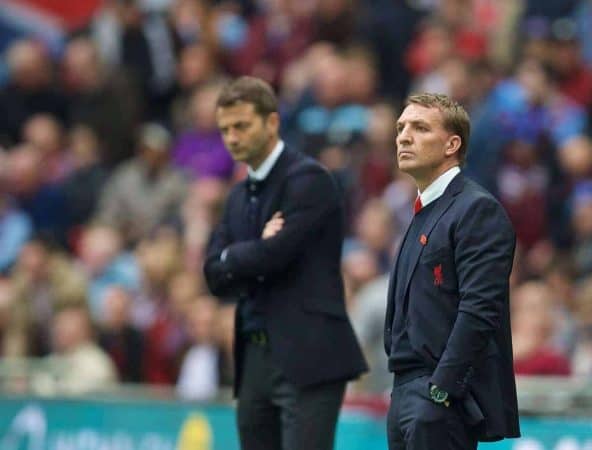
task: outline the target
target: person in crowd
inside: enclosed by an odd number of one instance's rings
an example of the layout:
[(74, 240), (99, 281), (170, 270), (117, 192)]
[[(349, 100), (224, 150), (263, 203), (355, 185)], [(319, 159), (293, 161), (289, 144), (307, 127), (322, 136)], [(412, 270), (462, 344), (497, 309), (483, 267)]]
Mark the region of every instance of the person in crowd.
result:
[(43, 157), (34, 145), (27, 143), (23, 143), (11, 149), (6, 158), (6, 178), (5, 189), (14, 201), (16, 206), (24, 212), (30, 219), (35, 233), (46, 235), (62, 245), (66, 244), (70, 221), (68, 215), (68, 207), (62, 184), (46, 183), (45, 178)]
[(143, 372), (144, 364), (143, 357), (145, 349), (144, 338), (141, 332), (131, 323), (131, 311), (132, 299), (130, 294), (124, 287), (113, 285), (104, 291), (104, 297), (102, 301), (104, 312), (102, 320), (99, 324), (98, 342), (101, 347), (110, 357), (115, 365), (119, 381), (130, 383), (139, 383), (143, 381)]
[(570, 360), (558, 349), (553, 347), (551, 340), (554, 334), (557, 324), (554, 319), (554, 310), (549, 288), (545, 283), (533, 281), (523, 284), (513, 292), (511, 299), (512, 313), (512, 333), (514, 360), (514, 370), (517, 375), (566, 376), (571, 374)]
[(176, 387), (178, 394), (182, 399), (200, 401), (212, 400), (217, 394), (219, 383), (219, 354), (215, 342), (214, 328), (217, 311), (216, 299), (204, 296), (194, 300), (190, 306), (186, 325), (192, 344), (184, 357)]
[(222, 86), (218, 83), (206, 85), (195, 91), (189, 101), (189, 114), (192, 124), (189, 129), (180, 134), (172, 149), (172, 159), (173, 165), (184, 171), (189, 178), (193, 180), (207, 177), (228, 179), (232, 176), (234, 169), (234, 163), (225, 148), (216, 126), (215, 115), (215, 104)]
[(75, 249), (81, 228), (90, 221), (97, 207), (101, 193), (108, 176), (108, 172), (100, 160), (100, 145), (98, 136), (91, 126), (78, 124), (70, 128), (68, 135), (68, 148), (72, 159), (73, 169), (71, 173), (63, 182), (63, 189), (66, 201), (71, 227), (68, 234), (68, 244)]
[(98, 158), (101, 163), (110, 168), (133, 156), (133, 132), (140, 122), (143, 106), (138, 85), (132, 82), (127, 70), (121, 68), (114, 72), (107, 67), (96, 43), (88, 38), (80, 36), (72, 39), (66, 46), (61, 66), (61, 80), (67, 100), (67, 120), (71, 125), (84, 124), (93, 130), (99, 142), (98, 151)]
[(7, 50), (6, 57), (8, 72), (8, 82), (0, 88), (0, 144), (9, 146), (17, 144), (23, 124), (31, 117), (36, 114), (47, 113), (61, 120), (65, 120), (67, 104), (62, 92), (56, 88), (53, 76), (53, 69), (48, 50), (44, 47), (43, 43), (32, 38), (22, 38), (11, 43)]
[(73, 395), (94, 392), (108, 389), (117, 383), (117, 372), (111, 358), (95, 343), (89, 314), (85, 307), (80, 305), (69, 305), (58, 311), (51, 324), (52, 332), (52, 352), (48, 357), (48, 365), (52, 375), (51, 382), (42, 388), (57, 393)]
[(27, 120), (23, 126), (22, 136), (25, 143), (31, 144), (40, 155), (43, 167), (43, 181), (48, 184), (59, 184), (70, 174), (73, 168), (72, 158), (66, 150), (64, 130), (62, 125), (55, 117), (48, 114), (36, 114)]
[(123, 234), (125, 243), (133, 244), (164, 222), (178, 216), (179, 210), (186, 193), (186, 182), (181, 172), (170, 165), (171, 134), (163, 126), (155, 123), (148, 123), (140, 128), (138, 140), (138, 155), (120, 166), (106, 183), (98, 206), (97, 220), (114, 226)]
[(44, 356), (50, 351), (51, 324), (57, 311), (68, 305), (87, 306), (87, 282), (85, 276), (76, 266), (66, 253), (59, 250), (54, 241), (41, 235), (35, 235), (22, 248), (11, 274), (11, 282), (15, 297), (14, 308), (14, 318), (16, 326), (26, 330), (25, 355)]
[(78, 250), (78, 266), (85, 275), (88, 281), (88, 291), (87, 295), (90, 312), (93, 319), (98, 322), (102, 321), (105, 313), (104, 309), (105, 291), (111, 286), (116, 285), (124, 287), (131, 291), (138, 291), (141, 280), (141, 273), (135, 256), (124, 249), (121, 235), (115, 228), (101, 224), (90, 224), (82, 230)]

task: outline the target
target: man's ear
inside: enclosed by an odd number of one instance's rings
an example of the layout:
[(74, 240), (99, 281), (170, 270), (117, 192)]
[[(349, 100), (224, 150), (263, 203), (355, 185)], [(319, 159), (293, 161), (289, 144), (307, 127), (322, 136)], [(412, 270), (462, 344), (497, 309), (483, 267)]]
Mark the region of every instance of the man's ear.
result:
[(445, 153), (446, 156), (452, 156), (458, 152), (461, 146), (462, 141), (461, 140), (460, 136), (456, 135), (452, 135), (449, 139), (446, 146)]
[(280, 122), (280, 117), (278, 112), (273, 112), (268, 115), (266, 119), (266, 124), (269, 130), (277, 134), (279, 132)]

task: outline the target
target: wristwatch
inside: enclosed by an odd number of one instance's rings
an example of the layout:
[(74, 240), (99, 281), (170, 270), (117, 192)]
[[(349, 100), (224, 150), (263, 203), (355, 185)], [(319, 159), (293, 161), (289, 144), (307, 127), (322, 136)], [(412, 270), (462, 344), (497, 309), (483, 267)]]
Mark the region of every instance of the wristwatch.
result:
[(433, 384), (432, 384), (429, 391), (431, 400), (438, 404), (442, 404), (447, 407), (451, 404), (448, 399), (448, 392), (440, 388)]

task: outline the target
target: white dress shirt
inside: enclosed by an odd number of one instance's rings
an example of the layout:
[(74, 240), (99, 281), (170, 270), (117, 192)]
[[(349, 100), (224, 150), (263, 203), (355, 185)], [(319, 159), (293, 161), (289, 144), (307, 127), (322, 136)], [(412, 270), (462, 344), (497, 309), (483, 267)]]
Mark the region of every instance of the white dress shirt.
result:
[(422, 207), (426, 206), (430, 203), (438, 199), (444, 192), (450, 183), (457, 174), (461, 172), (459, 166), (455, 166), (446, 171), (435, 180), (422, 192), (417, 191), (421, 201)]
[(258, 168), (254, 171), (249, 165), (248, 169), (248, 173), (249, 177), (254, 179), (258, 181), (262, 181), (268, 176), (284, 149), (284, 142), (280, 139), (272, 151)]

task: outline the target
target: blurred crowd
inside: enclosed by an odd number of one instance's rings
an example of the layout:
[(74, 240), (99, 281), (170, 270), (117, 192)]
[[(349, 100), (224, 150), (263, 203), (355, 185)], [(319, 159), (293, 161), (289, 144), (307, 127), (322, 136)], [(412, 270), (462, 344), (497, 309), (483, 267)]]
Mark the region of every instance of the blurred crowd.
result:
[(383, 352), (382, 335), (389, 272), (417, 193), (412, 180), (396, 170), (394, 124), (408, 92), (423, 91), (446, 93), (466, 107), (472, 118), (472, 134), (466, 172), (498, 196), (516, 227), (518, 240), (511, 295), (515, 367), (517, 375), (592, 375), (592, 143), (589, 116), (592, 111), (592, 1), (569, 0), (166, 0), (158, 1), (106, 0), (84, 28), (70, 30), (57, 50), (32, 33), (3, 43), (7, 71), (0, 87), (0, 353), (3, 358), (42, 357), (56, 366), (58, 375), (37, 381), (41, 391), (82, 392), (120, 382), (173, 385), (182, 398), (204, 400), (215, 397), (219, 388), (232, 381), (232, 333), (234, 310), (233, 300), (210, 297), (202, 276), (203, 253), (230, 186), (245, 175), (245, 167), (235, 165), (224, 148), (215, 123), (215, 102), (221, 87), (229, 78), (246, 73), (266, 79), (277, 89), (281, 103), (282, 135), (288, 146), (315, 157), (334, 174), (346, 204), (347, 233), (342, 262), (349, 312), (373, 370), (351, 389), (380, 394), (392, 384)]

